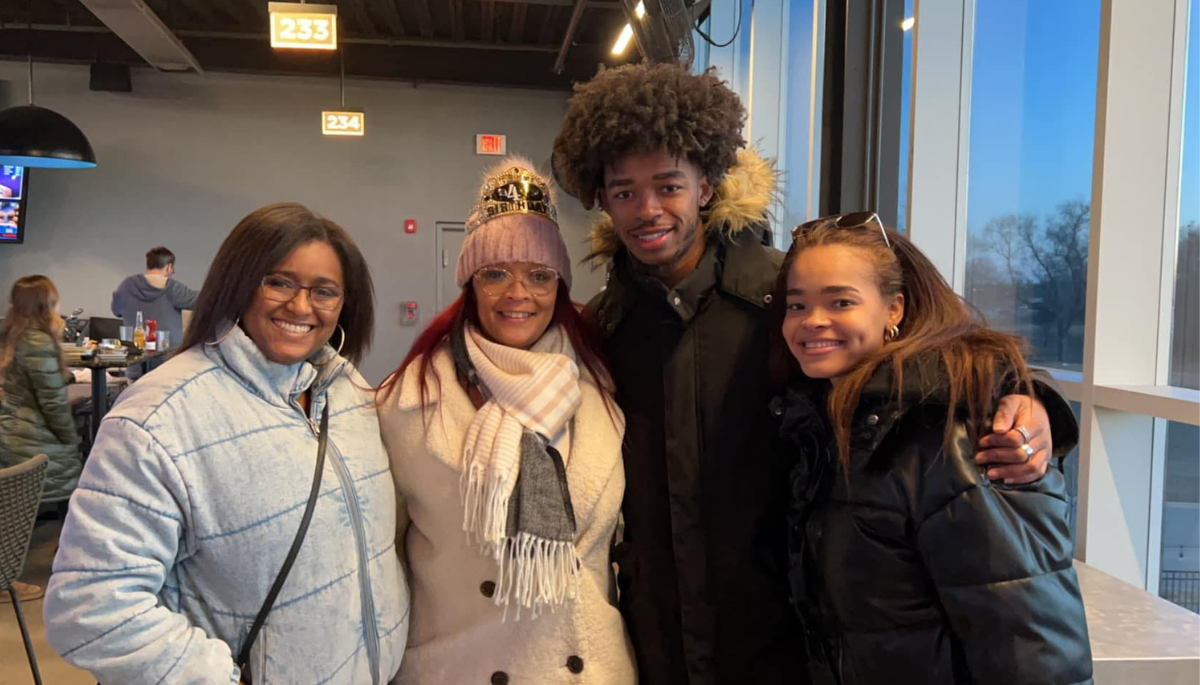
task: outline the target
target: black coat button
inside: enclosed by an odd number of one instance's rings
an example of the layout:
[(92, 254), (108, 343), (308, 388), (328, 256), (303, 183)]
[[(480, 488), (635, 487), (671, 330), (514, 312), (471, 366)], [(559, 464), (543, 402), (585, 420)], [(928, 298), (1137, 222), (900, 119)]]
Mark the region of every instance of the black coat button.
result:
[(509, 676), (505, 673), (501, 671), (497, 671), (492, 674), (490, 679), (491, 685), (508, 685), (509, 681)]
[(488, 598), (492, 598), (495, 592), (496, 586), (495, 582), (491, 581), (486, 581), (480, 584), (480, 591), (483, 596)]
[(577, 674), (581, 673), (584, 668), (583, 660), (579, 656), (572, 655), (567, 659), (566, 666), (572, 673)]

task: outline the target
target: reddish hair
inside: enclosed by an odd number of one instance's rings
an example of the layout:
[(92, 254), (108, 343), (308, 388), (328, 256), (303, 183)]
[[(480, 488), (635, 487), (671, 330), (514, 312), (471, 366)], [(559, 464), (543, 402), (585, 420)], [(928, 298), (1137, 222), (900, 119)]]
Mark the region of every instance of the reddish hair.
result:
[[(430, 377), (440, 386), (442, 380), (432, 368), (432, 356), (440, 347), (449, 343), (449, 337), (456, 327), (468, 324), (481, 328), (473, 287), (468, 283), (458, 298), (435, 317), (419, 335), (401, 363), (375, 391), (385, 399), (395, 390), (409, 367), (416, 363), (420, 381), (420, 396), (422, 407), (426, 407)], [(602, 332), (592, 311), (584, 305), (572, 301), (567, 287), (560, 279), (553, 313), (550, 325), (559, 325), (566, 334), (579, 361), (603, 391), (603, 396), (611, 414), (611, 397), (613, 390), (612, 373), (602, 348)]]

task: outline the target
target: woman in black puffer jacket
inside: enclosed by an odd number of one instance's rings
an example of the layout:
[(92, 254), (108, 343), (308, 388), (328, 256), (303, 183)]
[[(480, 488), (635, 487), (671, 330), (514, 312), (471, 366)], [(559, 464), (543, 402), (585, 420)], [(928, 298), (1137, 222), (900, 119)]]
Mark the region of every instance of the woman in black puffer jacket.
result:
[[(1041, 480), (1024, 486), (991, 480), (974, 459), (974, 444), (989, 431), (996, 398), (1016, 390), (1033, 395), (1034, 385), (1021, 354), (1020, 339), (982, 327), (921, 253), (902, 236), (884, 229), (873, 215), (865, 222), (823, 219), (799, 226), (779, 279), (776, 300), (783, 303), (779, 350), (792, 361), (792, 378), (804, 388), (791, 390), (775, 409), (783, 418), (783, 434), (797, 447), (790, 534), (792, 597), (804, 624), (812, 681), (845, 685), (1062, 684), (1091, 683), (1092, 665), (1083, 605), (1074, 571), (1063, 474), (1051, 468)], [(1046, 446), (1043, 436), (1029, 434), (1020, 448), (1027, 458)]]

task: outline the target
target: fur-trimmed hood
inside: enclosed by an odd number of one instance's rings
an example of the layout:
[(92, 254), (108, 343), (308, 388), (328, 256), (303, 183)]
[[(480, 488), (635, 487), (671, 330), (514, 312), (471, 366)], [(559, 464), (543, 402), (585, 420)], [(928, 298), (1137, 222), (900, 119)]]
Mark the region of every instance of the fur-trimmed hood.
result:
[[(769, 209), (777, 194), (778, 173), (772, 160), (765, 159), (752, 149), (743, 149), (738, 152), (736, 164), (728, 171), (718, 186), (713, 201), (701, 214), (707, 233), (720, 232), (726, 237), (733, 237), (748, 229), (769, 219)], [(594, 224), (589, 235), (590, 245), (589, 260), (598, 263), (606, 261), (612, 257), (621, 245), (620, 239), (615, 233), (612, 220), (607, 214), (603, 214)]]

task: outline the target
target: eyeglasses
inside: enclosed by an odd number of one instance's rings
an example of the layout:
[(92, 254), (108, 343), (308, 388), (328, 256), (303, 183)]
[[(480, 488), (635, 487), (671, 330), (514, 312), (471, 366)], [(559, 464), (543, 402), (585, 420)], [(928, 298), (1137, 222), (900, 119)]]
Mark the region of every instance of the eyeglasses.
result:
[(830, 224), (839, 229), (852, 229), (868, 227), (877, 227), (888, 248), (892, 248), (883, 225), (877, 213), (865, 211), (841, 215), (832, 215), (815, 219), (796, 226), (792, 231), (793, 239), (819, 226)]
[(503, 268), (497, 267), (487, 267), (478, 271), (474, 277), (486, 294), (494, 296), (504, 294), (511, 288), (515, 281), (519, 280), (530, 294), (536, 296), (543, 296), (551, 294), (556, 288), (559, 277), (558, 272), (553, 269), (545, 267), (534, 268), (523, 274), (515, 274)]
[(263, 278), (261, 284), (264, 297), (268, 300), (279, 303), (287, 303), (291, 301), (303, 290), (307, 290), (312, 307), (321, 310), (331, 310), (336, 308), (344, 298), (344, 292), (336, 286), (326, 285), (303, 286), (287, 278), (276, 275), (268, 275)]

